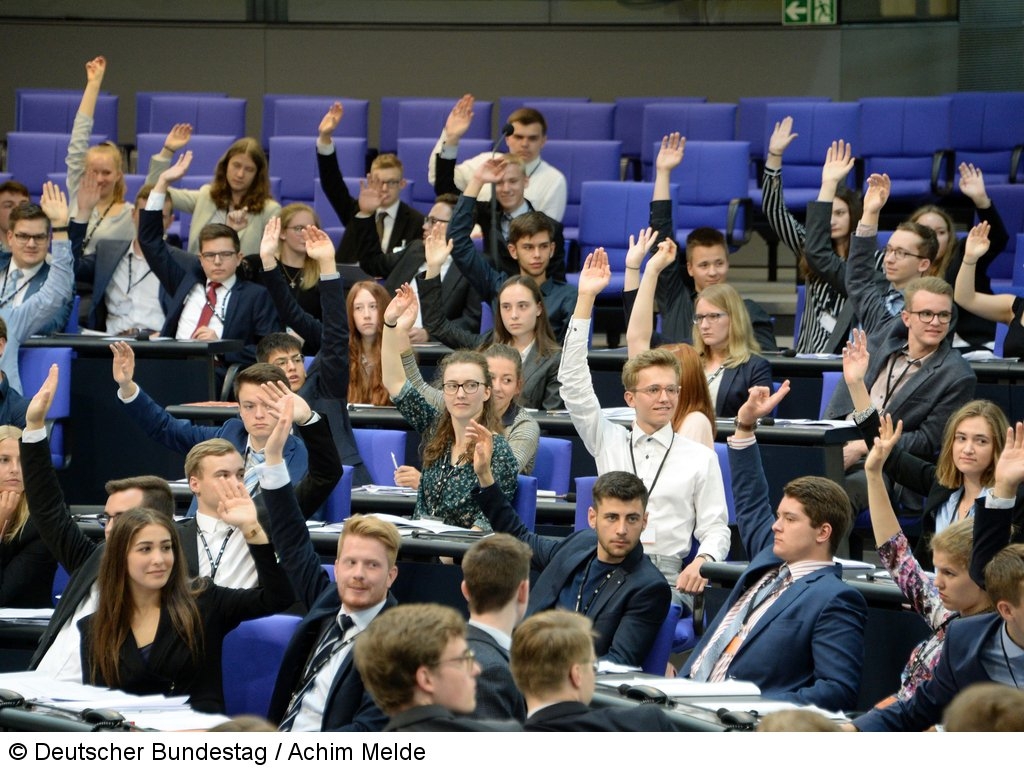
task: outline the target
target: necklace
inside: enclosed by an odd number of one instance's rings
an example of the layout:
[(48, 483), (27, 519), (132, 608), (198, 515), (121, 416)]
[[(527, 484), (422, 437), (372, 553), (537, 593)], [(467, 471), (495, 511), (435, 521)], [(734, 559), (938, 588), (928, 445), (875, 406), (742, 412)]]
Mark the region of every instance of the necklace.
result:
[(290, 288), (295, 289), (297, 284), (301, 278), (303, 272), (303, 268), (297, 268), (293, 276), (289, 271), (289, 267), (279, 260), (279, 265), (281, 269), (282, 273), (289, 284)]
[(711, 374), (706, 376), (707, 384), (710, 386), (721, 374), (725, 367), (723, 363)]

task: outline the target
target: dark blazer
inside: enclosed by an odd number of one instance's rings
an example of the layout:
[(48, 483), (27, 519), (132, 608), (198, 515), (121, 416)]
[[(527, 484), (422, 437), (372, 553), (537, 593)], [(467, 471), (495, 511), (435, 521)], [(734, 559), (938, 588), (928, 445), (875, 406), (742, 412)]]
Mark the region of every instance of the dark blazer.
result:
[[(197, 425), (185, 419), (176, 419), (157, 403), (140, 387), (134, 400), (123, 405), (127, 412), (150, 438), (185, 456), (197, 443), (214, 438), (222, 438), (231, 442), (243, 456), (246, 450), (248, 434), (240, 418), (231, 418), (219, 427)], [(308, 470), (308, 455), (305, 445), (293, 434), (285, 443), (284, 456), (293, 483), (299, 482)], [(197, 504), (194, 498), (187, 514), (194, 515)]]
[[(952, 351), (948, 339), (942, 342), (937, 351), (927, 358), (920, 369), (907, 379), (885, 409), (895, 420), (903, 420), (904, 432), (898, 444), (900, 448), (922, 458), (934, 460), (940, 449), (944, 426), (951, 414), (963, 404), (973, 398), (977, 379), (972, 369), (959, 353)], [(882, 373), (890, 357), (907, 345), (907, 329), (900, 318), (891, 321), (882, 334), (869, 338), (869, 364), (864, 383), (869, 390)], [(832, 419), (843, 418), (855, 409), (845, 382), (841, 380), (826, 409), (825, 417)]]
[[(283, 570), (277, 565), (273, 545), (249, 545), (259, 575), (260, 587), (248, 590), (224, 588), (213, 584), (209, 579), (197, 580), (195, 585), (204, 585), (196, 598), (202, 626), (202, 633), (196, 635), (201, 651), (195, 657), (176, 631), (167, 608), (163, 606), (155, 637), (147, 654), (144, 658), (130, 630), (119, 654), (119, 689), (136, 694), (188, 695), (190, 705), (199, 712), (223, 713), (222, 649), (224, 636), (243, 621), (273, 614), (287, 608), (293, 600), (291, 587)], [(94, 614), (80, 620), (83, 682), (106, 686), (102, 678), (91, 679), (93, 650), (91, 639), (91, 627)]]
[[(545, 357), (540, 356), (535, 345), (531, 350), (523, 364), (523, 386), (517, 400), (520, 406), (535, 409), (553, 410), (563, 408), (558, 377), (561, 349)], [(442, 343), (454, 349), (462, 348), (477, 349), (493, 342), (493, 329), (478, 335), (454, 326), (440, 315), (440, 299), (442, 292), (442, 285), (437, 278), (427, 279), (421, 278), (418, 284), (425, 328)]]
[(509, 652), (498, 644), (490, 634), (470, 623), (467, 627), (466, 642), (475, 654), (476, 660), (481, 667), (481, 672), (476, 681), (476, 707), (472, 716), (477, 719), (516, 719), (522, 722), (526, 715), (525, 701), (515, 684), (509, 666)]
[[(346, 234), (352, 233), (357, 243), (360, 267), (370, 275), (381, 278), (385, 289), (393, 296), (398, 288), (418, 277), (422, 283), (421, 267), (425, 262), (424, 244), (421, 238), (414, 239), (403, 248), (389, 254), (384, 254), (375, 231), (373, 219), (356, 217), (351, 221)], [(481, 316), (481, 299), (476, 290), (472, 288), (457, 267), (452, 265), (442, 280), (443, 294), (443, 315), (452, 325), (469, 332), (479, 332)]]
[(752, 354), (748, 361), (738, 366), (724, 369), (718, 380), (721, 380), (715, 404), (716, 417), (733, 418), (749, 397), (749, 389), (754, 386), (765, 386), (772, 390), (771, 368), (769, 362), (760, 356)]
[[(280, 561), (300, 602), (308, 608), (308, 613), (299, 624), (285, 651), (267, 715), (270, 720), (279, 725), (285, 714), (293, 693), (298, 690), (304, 669), (326, 623), (337, 616), (341, 604), (337, 585), (330, 580), (312, 543), (291, 487), (261, 491), (270, 515), (270, 535), (280, 554)], [(380, 731), (388, 719), (366, 691), (350, 650), (333, 681), (324, 708), (321, 731)], [(397, 601), (389, 593), (384, 609), (397, 605)]]
[(25, 425), (25, 414), (30, 402), (20, 393), (11, 387), (5, 373), (0, 372), (0, 425), (13, 425), (23, 429)]
[[(62, 331), (69, 320), (73, 302), (71, 298), (56, 314), (52, 320), (37, 330), (32, 334), (44, 335)], [(25, 295), (26, 299), (37, 293), (42, 287), (49, 273), (50, 264), (44, 261), (36, 274), (28, 283)], [(6, 253), (0, 256), (0, 276), (6, 273), (12, 261), (12, 254)], [(4, 288), (4, 298), (13, 294), (16, 289), (12, 288)]]
[[(447, 234), (453, 242), (452, 256), (456, 266), (484, 300), (491, 300), (493, 310), (499, 310), (495, 300), (502, 285), (512, 274), (521, 274), (517, 264), (515, 273), (508, 273), (496, 269), (484, 255), (478, 253), (471, 237), (474, 219), (473, 212), (476, 200), (462, 195), (455, 207)], [(552, 276), (549, 265), (548, 278), (540, 287), (546, 311), (557, 341), (563, 340), (576, 303), (576, 288)]]
[[(669, 610), (671, 593), (664, 576), (644, 554), (642, 546), (638, 544), (621, 563), (586, 611), (598, 634), (595, 644), (597, 656), (620, 664), (638, 666), (643, 663)], [(474, 489), (474, 496), (496, 532), (509, 533), (529, 545), (533, 551), (531, 566), (540, 575), (532, 587), (527, 615), (555, 608), (562, 590), (573, 581), (575, 575), (596, 553), (596, 532), (592, 530), (579, 531), (561, 539), (538, 536), (524, 526), (498, 487), (494, 486)]]
[(1002, 618), (996, 612), (963, 618), (950, 622), (939, 661), (936, 665), (932, 678), (921, 684), (910, 699), (895, 703), (883, 709), (875, 709), (853, 721), (854, 727), (863, 732), (892, 731), (922, 731), (941, 722), (943, 711), (960, 691), (973, 684), (994, 681), (983, 668), (982, 659), (986, 647), (1004, 625)]
[(514, 732), (523, 730), (519, 723), (511, 720), (483, 720), (465, 717), (458, 717), (444, 706), (433, 705), (417, 706), (398, 713), (391, 717), (384, 729), (385, 732)]
[[(483, 249), (497, 269), (509, 275), (519, 274), (519, 266), (517, 260), (512, 258), (506, 241), (499, 230), (497, 237), (497, 256), (490, 256), (491, 246), (491, 202), (477, 200), (474, 209), (474, 220), (481, 228)], [(553, 231), (551, 236), (554, 243), (555, 250), (549, 265), (547, 274), (551, 277), (564, 281), (566, 272), (565, 241), (562, 223), (544, 213), (551, 223)], [(442, 158), (438, 153), (435, 157), (435, 192), (439, 195), (447, 193), (460, 196), (462, 192), (457, 187), (455, 181), (455, 171), (458, 160)], [(529, 212), (538, 212), (527, 197), (524, 200)], [(500, 203), (497, 207), (497, 214), (500, 220), (502, 213)]]
[[(680, 246), (680, 255), (676, 262), (663, 271), (659, 277), (655, 293), (655, 299), (662, 316), (662, 341), (672, 343), (681, 342), (692, 343), (693, 318), (697, 293), (687, 269), (685, 246)], [(772, 319), (760, 305), (749, 299), (744, 300), (756, 340), (764, 352), (777, 350)], [(657, 231), (661, 240), (667, 237), (676, 240), (672, 202), (665, 200), (653, 200), (650, 204), (650, 227)], [(635, 292), (631, 292), (625, 312), (628, 323)], [(624, 295), (624, 306), (628, 299)]]
[[(316, 154), (321, 188), (346, 230), (338, 246), (337, 262), (347, 264), (356, 264), (360, 259), (357, 237), (348, 232), (351, 221), (359, 210), (358, 200), (352, 197), (343, 179), (336, 153), (322, 154), (313, 150)], [(401, 201), (396, 212), (395, 220), (386, 250), (389, 255), (407, 244), (421, 237), (425, 215)], [(355, 171), (357, 175), (362, 175), (364, 171)], [(376, 226), (372, 232), (376, 235)]]
[[(139, 242), (152, 270), (171, 299), (167, 309), (167, 316), (161, 335), (175, 338), (180, 317), (189, 293), (198, 282), (205, 287), (206, 278), (198, 256), (167, 245), (163, 238), (162, 211), (142, 210), (139, 215)], [(281, 328), (271, 300), (266, 290), (257, 284), (237, 278), (228, 297), (222, 339), (238, 339), (244, 342), (243, 350), (224, 355), (226, 363), (255, 364), (255, 347), (262, 337)]]
[(322, 322), (301, 308), (289, 291), (277, 269), (263, 272), (262, 277), (282, 320), (302, 337), (307, 344), (315, 343), (316, 355), (307, 373), (306, 381), (298, 392), (314, 410), (328, 418), (337, 452), (343, 464), (354, 468), (353, 485), (358, 486), (370, 483), (370, 477), (356, 445), (348, 409), (349, 363), (349, 331), (343, 283), (340, 278), (321, 280), (318, 285), (325, 312)]
[[(97, 578), (104, 547), (103, 542), (96, 543), (84, 534), (71, 517), (64, 502), (64, 497), (51, 459), (49, 439), (40, 442), (20, 444), (26, 496), (33, 511), (33, 519), (43, 540), (56, 559), (69, 574), (69, 580), (28, 667), (34, 670), (63, 627), (74, 615), (81, 603), (88, 597)], [(194, 577), (198, 572), (198, 564), (189, 562), (189, 574)]]
[(580, 702), (566, 701), (542, 708), (530, 716), (523, 727), (528, 731), (571, 732), (575, 731), (598, 732), (622, 731), (627, 732), (678, 732), (677, 728), (659, 707), (651, 705), (641, 705), (631, 708), (614, 707), (594, 709)]
[(11, 541), (0, 543), (0, 606), (20, 608), (49, 608), (52, 604), (52, 589), (57, 563), (40, 534), (34, 516), (30, 516), (19, 535)]
[[(976, 516), (973, 526), (973, 542), (969, 568), (971, 578), (982, 589), (986, 589), (985, 567), (992, 558), (1009, 543), (1020, 541), (1021, 526), (1016, 516), (1017, 506), (1010, 509), (994, 509), (987, 507), (985, 498), (981, 498), (976, 501)], [(1022, 498), (1018, 492), (1017, 500), (1018, 506)]]
[[(742, 642), (729, 667), (730, 676), (757, 684), (765, 698), (815, 705), (828, 710), (852, 710), (857, 702), (864, 653), (863, 634), (868, 610), (862, 594), (843, 583), (839, 564), (811, 573), (790, 585), (765, 613)], [(775, 555), (772, 527), (776, 517), (768, 498), (768, 488), (761, 463), (761, 452), (756, 444), (741, 450), (729, 449), (735, 507), (740, 534), (751, 561), (680, 673), (686, 677), (732, 606), (751, 586), (756, 585), (769, 570), (779, 567), (783, 561)]]

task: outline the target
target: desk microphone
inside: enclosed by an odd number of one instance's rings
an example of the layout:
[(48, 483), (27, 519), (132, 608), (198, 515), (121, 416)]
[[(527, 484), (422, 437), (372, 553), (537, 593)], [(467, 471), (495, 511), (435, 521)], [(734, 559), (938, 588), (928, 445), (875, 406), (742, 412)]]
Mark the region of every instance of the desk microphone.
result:
[(24, 697), (18, 693), (12, 690), (0, 688), (0, 709), (5, 708), (15, 708), (24, 705), (25, 701)]
[(497, 151), (498, 147), (503, 140), (513, 134), (514, 128), (511, 123), (506, 123), (502, 128), (496, 141), (492, 148), (492, 157)]

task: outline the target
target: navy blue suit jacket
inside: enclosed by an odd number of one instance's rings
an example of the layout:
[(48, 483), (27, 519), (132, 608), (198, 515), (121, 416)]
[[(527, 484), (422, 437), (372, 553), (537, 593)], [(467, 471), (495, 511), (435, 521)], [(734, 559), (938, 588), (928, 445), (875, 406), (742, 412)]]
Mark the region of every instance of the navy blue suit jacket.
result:
[[(586, 613), (593, 622), (597, 636), (595, 650), (598, 656), (620, 664), (638, 666), (643, 663), (669, 610), (671, 593), (664, 576), (643, 553), (643, 548), (638, 543), (603, 586)], [(529, 545), (533, 551), (532, 568), (541, 574), (531, 589), (527, 615), (555, 608), (561, 593), (587, 561), (596, 556), (597, 536), (594, 530), (579, 531), (561, 539), (538, 536), (524, 526), (496, 484), (487, 488), (474, 490), (474, 495), (495, 531), (509, 533)]]
[[(813, 704), (828, 710), (851, 710), (856, 705), (864, 656), (863, 633), (868, 611), (862, 595), (841, 580), (841, 567), (837, 564), (812, 573), (792, 583), (766, 611), (741, 644), (730, 665), (729, 675), (756, 684), (764, 697), (804, 704)], [(775, 520), (757, 444), (742, 450), (729, 450), (735, 505), (740, 534), (751, 561), (681, 672), (688, 677), (694, 662), (711, 639), (726, 614), (747, 589), (759, 582), (766, 572), (784, 563), (773, 551), (774, 541), (772, 527)]]
[[(141, 210), (139, 217), (139, 241), (149, 265), (171, 298), (161, 336), (175, 337), (180, 317), (189, 293), (197, 283), (205, 286), (206, 276), (197, 256), (167, 245), (163, 238), (162, 211)], [(255, 346), (263, 336), (281, 329), (273, 303), (265, 288), (253, 282), (237, 279), (227, 300), (227, 308), (224, 318), (222, 338), (243, 340), (243, 350), (224, 355), (226, 363), (255, 364)]]
[(772, 387), (771, 365), (762, 357), (752, 354), (748, 361), (736, 367), (724, 369), (719, 378), (721, 380), (715, 404), (716, 417), (733, 418), (749, 396), (750, 387), (759, 386)]
[[(303, 518), (290, 486), (278, 489), (266, 489), (261, 492), (268, 510), (272, 540), (279, 553), (279, 562), (284, 567), (299, 601), (307, 607), (308, 611), (293, 635), (284, 654), (268, 711), (268, 718), (276, 724), (280, 723), (286, 712), (293, 693), (298, 689), (306, 665), (325, 625), (338, 614), (341, 604), (337, 585), (330, 580), (311, 541)], [(376, 705), (364, 686), (350, 649), (332, 683), (325, 703), (321, 731), (379, 731), (386, 725), (387, 717)], [(397, 605), (397, 601), (389, 593), (384, 609)]]
[(883, 709), (876, 709), (854, 720), (855, 727), (862, 731), (922, 731), (940, 722), (945, 708), (961, 690), (975, 683), (993, 681), (982, 665), (981, 656), (986, 645), (1004, 625), (999, 614), (991, 613), (965, 618), (950, 622), (939, 661), (936, 665), (932, 678), (922, 684), (910, 699), (895, 703)]
[(481, 668), (481, 674), (477, 677), (476, 694), (477, 704), (472, 716), (478, 719), (516, 719), (522, 722), (526, 715), (525, 701), (515, 684), (510, 669), (510, 654), (487, 632), (470, 623), (467, 627), (466, 639), (468, 646), (472, 649)]
[(528, 718), (524, 726), (526, 731), (569, 732), (581, 731), (596, 732), (624, 731), (629, 732), (679, 731), (660, 707), (649, 705), (640, 705), (629, 708), (616, 707), (594, 708), (578, 702), (566, 701), (542, 708)]

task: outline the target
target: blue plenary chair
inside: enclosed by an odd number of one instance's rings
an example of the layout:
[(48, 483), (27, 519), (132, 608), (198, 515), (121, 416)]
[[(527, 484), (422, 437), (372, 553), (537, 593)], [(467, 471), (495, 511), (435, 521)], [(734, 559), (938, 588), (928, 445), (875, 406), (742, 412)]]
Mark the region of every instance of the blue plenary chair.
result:
[(36, 393), (47, 377), (52, 364), (58, 364), (60, 375), (57, 392), (46, 418), (49, 433), (52, 459), (54, 467), (60, 469), (66, 468), (70, 463), (70, 447), (66, 439), (71, 416), (71, 388), (73, 352), (71, 348), (34, 348), (22, 347), (18, 353), (20, 373), (24, 395), (29, 398)]
[(358, 451), (364, 462), (374, 484), (394, 486), (395, 461), (404, 466), (407, 432), (403, 430), (357, 429), (353, 430)]
[(593, 505), (593, 488), (597, 478), (596, 476), (575, 477), (576, 499), (575, 506), (574, 529), (576, 531), (589, 529), (588, 512), (589, 508)]
[(265, 94), (263, 100), (263, 118), (261, 140), (264, 148), (269, 148), (270, 137), (293, 136), (304, 137), (308, 140), (315, 134), (320, 121), (334, 102), (342, 103), (343, 116), (332, 136), (368, 139), (368, 123), (369, 101), (360, 99), (307, 95)]
[(677, 626), (680, 622), (681, 610), (680, 605), (672, 604), (657, 634), (649, 652), (641, 665), (643, 672), (664, 677), (670, 656), (673, 651), (673, 645), (675, 640)]
[[(197, 135), (192, 136), (184, 150), (192, 151), (193, 155), (189, 170), (189, 176), (205, 176), (208, 182), (213, 176), (217, 164), (229, 148), (238, 138), (233, 135)], [(166, 133), (153, 132), (137, 135), (137, 168), (140, 174), (146, 174), (152, 156), (160, 152), (166, 138)], [(173, 158), (177, 159), (180, 154), (175, 154)]]
[(819, 419), (824, 419), (826, 410), (833, 394), (838, 386), (843, 380), (843, 375), (842, 371), (824, 371), (822, 374), (822, 390), (820, 399), (819, 414)]
[(654, 180), (655, 143), (659, 146), (662, 137), (673, 132), (680, 132), (689, 141), (731, 141), (735, 139), (737, 105), (730, 103), (648, 104), (643, 111), (641, 138), (641, 158), (645, 180)]
[(537, 499), (538, 481), (535, 477), (519, 474), (517, 478), (517, 489), (512, 504), (513, 508), (523, 524), (529, 531), (534, 531), (536, 527)]
[[(458, 100), (453, 99), (412, 99), (399, 102), (397, 108), (397, 139), (410, 138), (430, 138), (434, 143), (439, 138), (449, 114)], [(492, 102), (478, 100), (474, 102), (472, 122), (463, 139), (492, 139)]]
[(747, 171), (749, 159), (749, 145), (741, 141), (712, 142), (708, 141), (688, 142), (686, 148), (686, 156), (679, 175), (675, 214), (676, 239), (678, 244), (684, 245), (687, 235), (695, 228), (709, 225), (723, 233), (729, 246), (734, 248), (749, 242), (752, 204), (748, 194)]
[(542, 436), (539, 441), (535, 465), (533, 475), (538, 479), (538, 488), (542, 490), (553, 491), (557, 494), (565, 494), (569, 491), (572, 450), (572, 444), (571, 440), (552, 437)]
[(449, 105), (449, 110), (457, 103), (457, 98), (432, 98), (403, 96), (387, 96), (380, 98), (380, 125), (379, 148), (381, 153), (397, 153), (398, 129), (398, 109), (400, 104), (407, 101), (425, 99), (447, 101)]
[(225, 636), (223, 643), (222, 665), (225, 713), (231, 716), (242, 714), (266, 715), (286, 647), (302, 618), (292, 615), (278, 614), (258, 619), (245, 621)]
[[(418, 171), (406, 188), (411, 190), (411, 206), (424, 213), (428, 213), (436, 198), (434, 187), (428, 180), (427, 173), (430, 157), (436, 142), (436, 137), (428, 138), (401, 138), (397, 139), (398, 153), (405, 170)], [(479, 139), (465, 138), (459, 143), (457, 159), (460, 163), (482, 152), (489, 151), (494, 143), (488, 139)]]
[(207, 135), (231, 135), (237, 138), (246, 136), (246, 111), (247, 101), (241, 98), (194, 96), (154, 96), (150, 102), (150, 120), (146, 132), (167, 132), (177, 123), (191, 123), (194, 134)]
[[(151, 109), (152, 101), (155, 97), (177, 96), (184, 97), (227, 97), (227, 92), (197, 92), (175, 91), (141, 91), (136, 93), (136, 134), (150, 132)], [(169, 131), (169, 126), (164, 132)]]
[[(767, 154), (766, 142), (774, 123), (768, 123), (766, 119), (767, 107), (770, 103), (782, 102), (789, 103), (805, 102), (810, 103), (826, 103), (830, 101), (830, 97), (820, 96), (762, 96), (758, 97), (742, 97), (738, 99), (736, 139), (750, 143), (752, 161), (762, 163)], [(788, 155), (786, 161), (788, 173)], [(767, 126), (768, 134), (764, 133)], [(755, 178), (760, 176), (756, 173)]]
[[(37, 200), (42, 192), (43, 184), (50, 173), (66, 171), (65, 159), (71, 134), (32, 132), (10, 132), (7, 136), (7, 170), (14, 179), (22, 183), (28, 188), (33, 200)], [(88, 141), (90, 146), (98, 144), (107, 140), (107, 136), (93, 134)]]
[(543, 156), (545, 160), (563, 173), (567, 182), (567, 206), (562, 220), (563, 232), (567, 240), (577, 240), (579, 231), (579, 214), (583, 183), (589, 181), (619, 181), (621, 177), (621, 142), (609, 140), (550, 140), (544, 145)]
[(342, 466), (343, 472), (341, 478), (319, 511), (321, 519), (326, 523), (337, 523), (342, 522), (352, 514), (351, 501), (351, 496), (353, 485), (353, 466)]
[(1024, 290), (1015, 290), (1012, 286), (1018, 285), (1014, 277), (1019, 271), (1020, 266), (1024, 261), (1024, 254), (1019, 254), (1013, 235), (1024, 232), (1024, 186), (1011, 184), (985, 186), (1002, 220), (1011, 239), (1002, 253), (993, 260), (988, 270), (988, 277), (992, 280), (993, 293), (1012, 293), (1024, 296)]
[[(318, 170), (315, 146), (309, 137), (270, 137), (269, 170), (271, 175), (280, 178), (282, 203), (302, 202), (312, 205), (314, 201)], [(339, 137), (334, 140), (338, 161), (342, 171), (351, 175), (360, 175), (365, 172), (367, 144), (365, 138)]]
[(987, 184), (1019, 183), (1022, 151), (1024, 147), (1024, 91), (1010, 92), (961, 92), (948, 95), (952, 101), (952, 146), (955, 152), (955, 163), (968, 162), (982, 169)]
[[(81, 98), (81, 92), (39, 92), (27, 93), (19, 96), (16, 126), (16, 131), (58, 133), (71, 133)], [(93, 133), (105, 136), (116, 144), (118, 136), (118, 113), (119, 99), (117, 95), (100, 93), (97, 98), (94, 115)]]
[(550, 121), (547, 106), (551, 104), (560, 105), (568, 103), (583, 104), (591, 102), (589, 97), (559, 97), (555, 96), (539, 97), (506, 96), (499, 98), (498, 107), (498, 126), (502, 126), (507, 123), (510, 115), (515, 111), (524, 107), (534, 108), (543, 114), (549, 125), (549, 138), (551, 137), (550, 130)]
[(860, 125), (857, 156), (864, 160), (864, 179), (874, 173), (888, 173), (892, 184), (890, 199), (914, 204), (948, 194), (952, 191), (954, 174), (954, 156), (951, 146), (951, 99), (947, 97), (885, 97), (861, 99)]
[(545, 119), (547, 126), (547, 140), (580, 141), (603, 140), (614, 140), (614, 121), (615, 103), (565, 102), (552, 101), (538, 106)]
[(641, 153), (643, 112), (647, 105), (663, 103), (706, 103), (707, 97), (661, 96), (662, 97), (620, 97), (615, 100), (616, 109), (614, 123), (614, 138), (622, 143), (622, 153), (624, 158), (628, 160), (632, 173), (632, 179), (640, 181), (641, 177), (640, 157)]

